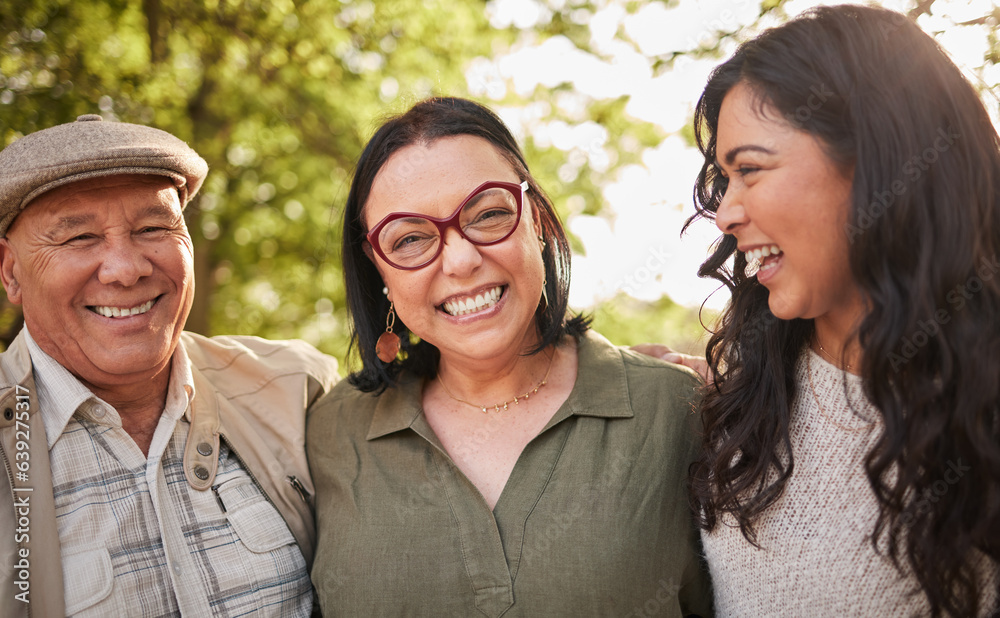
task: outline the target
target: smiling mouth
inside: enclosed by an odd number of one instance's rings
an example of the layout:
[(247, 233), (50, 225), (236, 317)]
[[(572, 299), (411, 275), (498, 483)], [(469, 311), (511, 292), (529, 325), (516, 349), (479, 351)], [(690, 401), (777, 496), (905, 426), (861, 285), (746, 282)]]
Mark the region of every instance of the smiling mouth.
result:
[(751, 250), (745, 254), (749, 264), (748, 272), (750, 269), (756, 274), (757, 272), (766, 271), (777, 266), (776, 261), (783, 253), (779, 246), (775, 245), (768, 245)]
[(159, 297), (157, 297), (137, 306), (128, 308), (105, 306), (87, 306), (88, 309), (102, 316), (110, 318), (118, 318), (129, 317), (143, 314), (149, 311)]
[(480, 294), (462, 299), (452, 300), (447, 301), (440, 305), (441, 310), (452, 316), (462, 316), (478, 312), (495, 306), (505, 291), (505, 286), (498, 286)]

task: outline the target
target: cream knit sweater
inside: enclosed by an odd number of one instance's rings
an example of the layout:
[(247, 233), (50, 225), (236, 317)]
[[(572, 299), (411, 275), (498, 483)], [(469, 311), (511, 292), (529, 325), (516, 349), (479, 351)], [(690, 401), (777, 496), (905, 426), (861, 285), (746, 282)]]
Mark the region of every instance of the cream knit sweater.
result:
[(902, 577), (886, 556), (875, 553), (870, 541), (879, 507), (864, 471), (864, 457), (882, 429), (877, 411), (864, 397), (860, 377), (846, 374), (810, 350), (800, 357), (796, 372), (798, 390), (792, 404), (791, 443), (795, 467), (782, 495), (757, 522), (756, 529), (761, 550), (750, 545), (730, 518), (703, 539), (715, 591), (716, 612), (720, 616), (871, 616), (875, 617), (929, 615), (929, 606), (914, 579)]

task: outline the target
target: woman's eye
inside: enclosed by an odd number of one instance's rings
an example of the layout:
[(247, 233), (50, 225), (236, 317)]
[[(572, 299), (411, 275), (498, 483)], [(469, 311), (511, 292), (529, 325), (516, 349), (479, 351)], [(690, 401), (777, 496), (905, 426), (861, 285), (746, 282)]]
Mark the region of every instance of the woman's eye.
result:
[(760, 170), (760, 168), (751, 166), (741, 166), (735, 171), (742, 176), (745, 176), (749, 174)]
[(425, 235), (419, 234), (410, 234), (397, 239), (392, 245), (392, 250), (397, 251), (404, 250), (411, 247), (416, 244), (426, 242), (429, 240)]
[(500, 217), (504, 217), (509, 216), (513, 214), (505, 210), (499, 209), (492, 209), (481, 213), (477, 216), (475, 222), (479, 222), (493, 218)]

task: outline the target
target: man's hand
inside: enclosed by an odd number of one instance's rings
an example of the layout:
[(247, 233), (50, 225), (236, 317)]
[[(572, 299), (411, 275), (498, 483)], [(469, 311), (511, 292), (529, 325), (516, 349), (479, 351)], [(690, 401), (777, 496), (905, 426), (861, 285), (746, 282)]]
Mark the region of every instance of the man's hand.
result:
[(709, 368), (706, 359), (700, 356), (694, 356), (673, 351), (670, 347), (662, 344), (644, 343), (630, 347), (634, 351), (672, 363), (685, 366), (693, 370), (702, 376), (706, 383), (711, 383)]

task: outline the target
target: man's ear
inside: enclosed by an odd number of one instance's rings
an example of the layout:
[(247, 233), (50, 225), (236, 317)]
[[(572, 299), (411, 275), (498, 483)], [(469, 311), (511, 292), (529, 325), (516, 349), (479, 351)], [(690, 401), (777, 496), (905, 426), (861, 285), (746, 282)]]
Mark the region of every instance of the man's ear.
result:
[(21, 304), (21, 289), (15, 276), (16, 256), (15, 252), (8, 239), (5, 237), (0, 239), (0, 279), (7, 294), (8, 300), (14, 304)]

